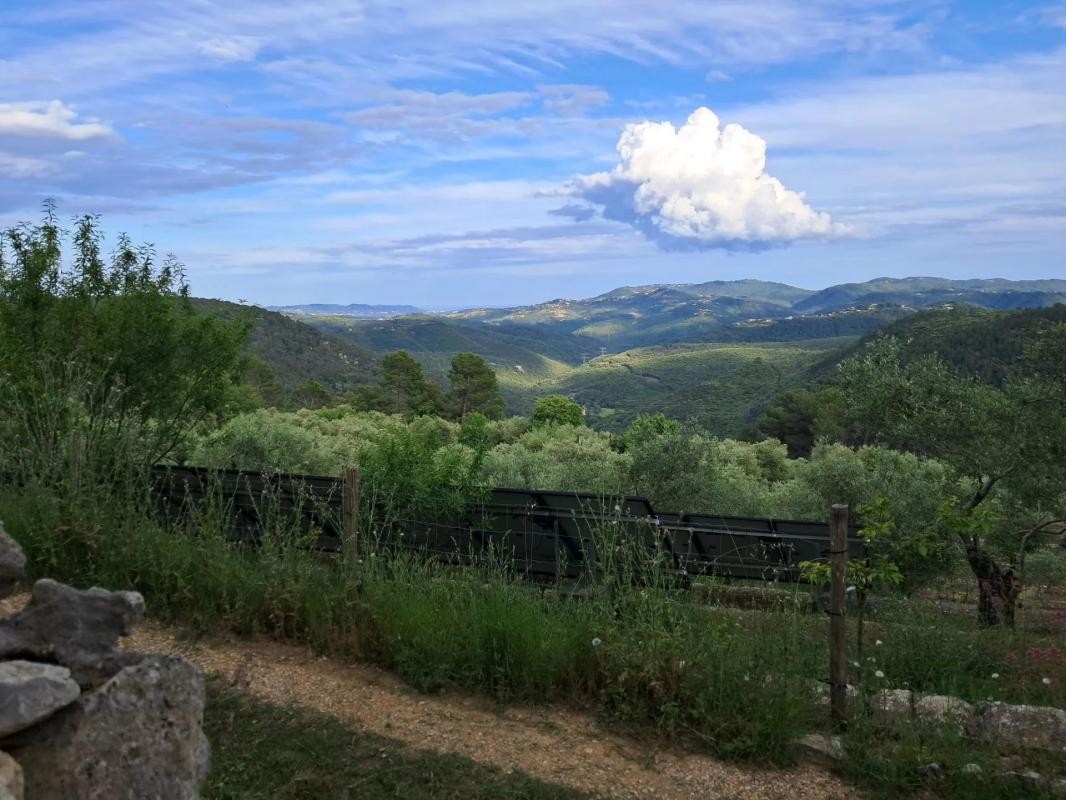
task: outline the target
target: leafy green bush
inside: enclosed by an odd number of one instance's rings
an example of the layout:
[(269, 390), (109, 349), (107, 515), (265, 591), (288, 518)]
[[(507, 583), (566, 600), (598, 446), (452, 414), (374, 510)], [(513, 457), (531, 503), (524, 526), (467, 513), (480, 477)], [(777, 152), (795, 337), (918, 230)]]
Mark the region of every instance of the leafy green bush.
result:
[(108, 472), (154, 461), (169, 455), (196, 426), (225, 411), (241, 372), (240, 352), (247, 334), (243, 324), (197, 314), (189, 302), (181, 265), (170, 257), (160, 262), (149, 245), (137, 246), (121, 235), (110, 261), (102, 257), (102, 237), (95, 216), (79, 218), (72, 233), (60, 229), (53, 206), (47, 203), (43, 223), (0, 231), (0, 377), (0, 466), (57, 482), (74, 471)]
[(554, 425), (564, 425), (579, 426), (584, 425), (584, 411), (579, 404), (562, 395), (552, 395), (538, 399), (534, 405), (532, 416), (533, 426)]

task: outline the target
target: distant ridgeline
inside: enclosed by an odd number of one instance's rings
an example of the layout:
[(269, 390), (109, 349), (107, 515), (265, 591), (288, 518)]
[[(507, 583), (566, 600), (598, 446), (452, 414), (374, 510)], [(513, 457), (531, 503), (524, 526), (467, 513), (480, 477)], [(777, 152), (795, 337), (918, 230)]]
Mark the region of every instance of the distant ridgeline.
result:
[(510, 414), (527, 414), (538, 397), (562, 393), (584, 405), (590, 425), (620, 431), (642, 412), (661, 412), (720, 435), (736, 435), (756, 421), (771, 399), (816, 377), (854, 348), (861, 337), (883, 328), (922, 342), (912, 351), (934, 350), (991, 381), (1002, 377), (1002, 365), (1019, 351), (1029, 317), (1003, 312), (1037, 308), (1054, 318), (1056, 303), (1066, 303), (1066, 280), (1009, 281), (1001, 279), (884, 278), (814, 291), (772, 282), (749, 280), (625, 287), (585, 300), (556, 300), (529, 306), (427, 314), (411, 306), (317, 304), (278, 307), (279, 312), (256, 308), (252, 352), (267, 363), (287, 390), (315, 380), (334, 396), (373, 381), (376, 359), (388, 352), (407, 349), (435, 381), (444, 381), (453, 355), (464, 351), (482, 356), (496, 372)]

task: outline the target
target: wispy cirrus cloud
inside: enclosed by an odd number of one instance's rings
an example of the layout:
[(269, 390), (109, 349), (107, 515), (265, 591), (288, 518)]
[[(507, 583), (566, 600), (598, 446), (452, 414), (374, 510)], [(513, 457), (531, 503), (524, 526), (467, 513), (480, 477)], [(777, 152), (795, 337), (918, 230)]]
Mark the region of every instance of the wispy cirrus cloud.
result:
[(715, 64), (775, 64), (827, 53), (859, 53), (919, 35), (908, 17), (923, 4), (896, 0), (873, 0), (860, 6), (848, 0), (777, 0), (674, 3), (668, 10), (647, 0), (614, 0), (607, 25), (602, 7), (579, 0), (546, 0), (538, 4), (515, 3), (473, 4), (459, 0), (403, 0), (393, 3), (358, 0), (309, 0), (293, 4), (266, 4), (244, 0), (225, 3), (174, 3), (158, 0), (91, 2), (77, 6), (46, 0), (26, 9), (29, 22), (40, 27), (84, 20), (93, 24), (55, 47), (34, 47), (8, 54), (7, 68), (13, 80), (30, 87), (62, 85), (77, 93), (140, 83), (162, 75), (176, 75), (222, 57), (232, 61), (292, 59), (308, 53), (342, 72), (389, 78), (407, 78), (445, 72), (537, 74), (557, 67), (575, 53), (606, 55), (638, 62), (684, 65), (713, 58)]
[(46, 176), (54, 171), (53, 165), (45, 159), (15, 156), (0, 152), (0, 176), (5, 176), (11, 178), (38, 178)]
[(236, 62), (251, 61), (255, 59), (261, 45), (260, 41), (257, 37), (238, 35), (228, 35), (208, 39), (199, 45), (200, 52), (224, 62)]

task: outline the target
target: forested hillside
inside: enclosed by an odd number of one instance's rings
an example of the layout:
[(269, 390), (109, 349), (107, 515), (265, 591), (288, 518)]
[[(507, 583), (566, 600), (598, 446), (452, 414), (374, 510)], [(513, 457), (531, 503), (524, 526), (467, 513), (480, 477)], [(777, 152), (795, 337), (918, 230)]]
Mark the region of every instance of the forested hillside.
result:
[[(509, 413), (527, 414), (538, 396), (561, 393), (581, 403), (595, 426), (619, 431), (642, 412), (662, 412), (721, 435), (737, 435), (750, 428), (775, 397), (819, 379), (861, 346), (855, 339), (882, 331), (902, 338), (906, 359), (936, 352), (949, 363), (994, 382), (1000, 380), (1034, 326), (1063, 317), (1062, 305), (1012, 312), (967, 305), (921, 310), (920, 305), (966, 295), (990, 304), (1045, 301), (1062, 282), (948, 281), (941, 279), (884, 280), (846, 285), (815, 293), (760, 281), (719, 282), (689, 286), (653, 286), (619, 289), (586, 301), (560, 301), (522, 308), (364, 320), (341, 315), (298, 315), (294, 318), (329, 335), (380, 356), (400, 349), (410, 352), (431, 379), (442, 382), (456, 353), (477, 353), (496, 373)], [(728, 291), (745, 297), (711, 297), (708, 291)], [(795, 314), (792, 303), (819, 309)], [(891, 302), (860, 304), (890, 295)]]
[(909, 362), (933, 354), (957, 368), (986, 382), (1001, 385), (1009, 370), (1022, 356), (1034, 333), (1050, 324), (1066, 322), (1066, 304), (1060, 303), (1049, 307), (1014, 311), (997, 311), (969, 307), (947, 310), (935, 310), (918, 313), (886, 326), (880, 332), (866, 337), (840, 356), (847, 357), (880, 335), (896, 336), (903, 344), (902, 358)]
[(316, 383), (331, 394), (350, 392), (373, 381), (376, 371), (376, 355), (368, 349), (337, 339), (287, 316), (255, 306), (242, 305), (219, 300), (194, 298), (191, 302), (198, 311), (227, 320), (244, 320), (250, 327), (246, 352), (254, 358), (246, 375), (264, 395), (264, 399), (280, 405), (287, 405), (292, 394), (310, 382)]
[(510, 397), (512, 413), (527, 413), (538, 396), (563, 393), (586, 408), (589, 424), (605, 430), (621, 431), (643, 413), (661, 413), (719, 436), (735, 436), (757, 419), (773, 396), (802, 382), (814, 364), (828, 352), (835, 352), (852, 341), (846, 338), (787, 343), (745, 344), (686, 344), (636, 349), (600, 357), (555, 377), (529, 386), (500, 381)]
[(844, 413), (839, 386), (839, 369), (841, 364), (870, 352), (887, 339), (897, 342), (899, 362), (908, 367), (934, 358), (963, 377), (1002, 389), (1043, 333), (1057, 324), (1066, 323), (1066, 303), (1048, 307), (1014, 311), (999, 311), (970, 307), (921, 311), (894, 322), (837, 351), (829, 353), (814, 363), (805, 378), (778, 394), (757, 426), (759, 434), (776, 437), (788, 444), (793, 456), (808, 454), (819, 437), (828, 436), (858, 442), (858, 432), (844, 430), (838, 422)]
[(409, 351), (433, 377), (444, 377), (452, 356), (461, 352), (472, 352), (484, 357), (497, 371), (546, 377), (599, 352), (595, 342), (565, 333), (542, 331), (533, 332), (521, 326), (504, 324), (491, 326), (421, 315), (378, 321), (362, 321), (336, 316), (297, 317), (309, 326), (360, 348), (381, 354), (401, 350)]

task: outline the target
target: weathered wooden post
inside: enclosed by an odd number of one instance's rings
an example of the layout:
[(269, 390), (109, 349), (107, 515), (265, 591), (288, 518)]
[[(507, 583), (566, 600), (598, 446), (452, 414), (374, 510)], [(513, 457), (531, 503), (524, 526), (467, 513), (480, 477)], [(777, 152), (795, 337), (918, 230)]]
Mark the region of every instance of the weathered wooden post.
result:
[(358, 555), (359, 513), (359, 467), (352, 466), (345, 469), (343, 484), (342, 507), (342, 518), (343, 536), (341, 545), (343, 558), (349, 565), (354, 566), (357, 562)]
[(846, 584), (848, 505), (834, 504), (831, 511), (830, 533), (831, 577), (830, 608), (830, 708), (833, 721), (839, 724), (846, 720), (847, 660), (846, 635)]

